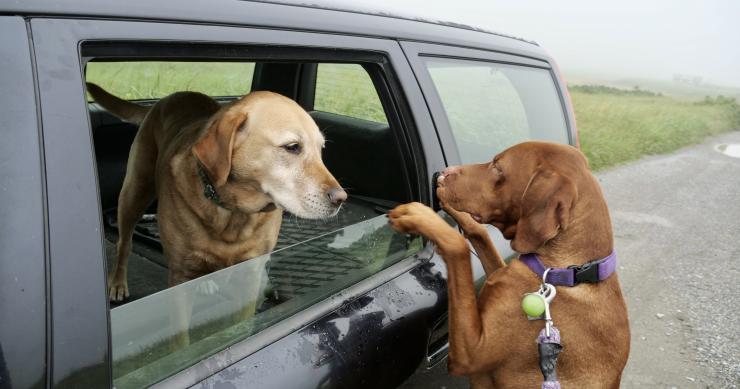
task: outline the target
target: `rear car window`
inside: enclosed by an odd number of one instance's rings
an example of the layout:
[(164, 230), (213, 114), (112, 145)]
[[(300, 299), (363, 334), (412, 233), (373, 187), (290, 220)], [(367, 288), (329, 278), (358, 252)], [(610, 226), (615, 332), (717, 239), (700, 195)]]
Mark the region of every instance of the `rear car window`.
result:
[(134, 61), (129, 62), (89, 62), (86, 69), (86, 81), (95, 83), (107, 91), (119, 97), (129, 100), (159, 99), (178, 91), (191, 91), (200, 92), (210, 96), (239, 96), (243, 95), (251, 90), (253, 76), (255, 64), (251, 62), (194, 62)]
[(515, 144), (528, 140), (544, 140), (567, 143), (569, 139), (563, 108), (553, 79), (549, 70), (537, 68), (488, 62), (428, 57), (424, 61), (443, 105), (452, 130), (462, 163), (478, 163), (490, 161), (495, 154)]
[(358, 64), (342, 64), (322, 63), (318, 65), (314, 106), (314, 110), (332, 113), (383, 123), (388, 123), (378, 95), (368, 73)]

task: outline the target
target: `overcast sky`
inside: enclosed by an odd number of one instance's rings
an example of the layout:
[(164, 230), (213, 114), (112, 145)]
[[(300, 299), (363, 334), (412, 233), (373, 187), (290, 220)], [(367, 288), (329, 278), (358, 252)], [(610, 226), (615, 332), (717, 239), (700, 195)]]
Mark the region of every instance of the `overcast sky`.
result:
[(670, 79), (674, 73), (701, 76), (704, 80), (715, 84), (740, 87), (740, 0), (624, 0), (616, 2), (605, 2), (589, 0), (464, 0), (442, 1), (416, 0), (345, 0), (368, 7), (395, 11), (408, 15), (415, 15), (464, 23), (525, 38), (536, 41), (553, 55), (567, 76), (586, 73), (608, 77), (626, 77)]

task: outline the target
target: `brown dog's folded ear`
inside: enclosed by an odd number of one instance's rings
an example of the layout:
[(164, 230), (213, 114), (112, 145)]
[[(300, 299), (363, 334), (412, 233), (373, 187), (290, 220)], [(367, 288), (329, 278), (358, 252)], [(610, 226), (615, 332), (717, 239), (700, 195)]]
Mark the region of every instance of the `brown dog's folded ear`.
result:
[(534, 173), (522, 197), (520, 208), (521, 212), (517, 225), (515, 236), (511, 244), (513, 249), (521, 253), (533, 253), (546, 242), (556, 236), (558, 231), (566, 228), (570, 220), (572, 207), (574, 206), (577, 195), (577, 188), (570, 179), (555, 172), (538, 170)]
[(243, 127), (246, 122), (248, 115), (243, 107), (233, 106), (214, 119), (202, 138), (196, 142), (192, 148), (192, 152), (200, 162), (215, 186), (218, 187), (226, 183), (231, 167), (231, 162), (235, 136), (238, 130)]

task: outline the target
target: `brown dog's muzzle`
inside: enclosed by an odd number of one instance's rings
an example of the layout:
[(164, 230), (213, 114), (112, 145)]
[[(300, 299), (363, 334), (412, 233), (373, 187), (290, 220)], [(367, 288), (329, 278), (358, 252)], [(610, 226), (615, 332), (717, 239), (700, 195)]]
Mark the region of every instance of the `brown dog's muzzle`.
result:
[(441, 172), (437, 179), (437, 189), (436, 193), (439, 200), (446, 206), (456, 210), (469, 213), (476, 220), (480, 222), (489, 220), (491, 216), (488, 207), (492, 198), (492, 187), (490, 173), (488, 168), (489, 164), (468, 164), (470, 165), (454, 166), (448, 167)]

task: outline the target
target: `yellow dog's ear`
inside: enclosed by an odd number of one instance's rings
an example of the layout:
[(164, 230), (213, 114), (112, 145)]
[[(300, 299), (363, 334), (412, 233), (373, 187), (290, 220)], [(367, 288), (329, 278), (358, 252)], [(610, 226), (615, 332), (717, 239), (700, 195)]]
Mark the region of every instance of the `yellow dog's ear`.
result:
[(516, 233), (511, 245), (514, 250), (521, 253), (532, 253), (567, 227), (571, 217), (571, 212), (577, 196), (577, 189), (572, 180), (567, 177), (551, 171), (538, 170), (531, 177), (522, 197), (520, 207), (521, 212), (517, 225)]
[(231, 163), (235, 137), (237, 131), (245, 125), (248, 117), (246, 110), (238, 105), (234, 105), (216, 116), (210, 123), (208, 128), (192, 148), (193, 153), (206, 171), (214, 186), (219, 187), (226, 183), (231, 167)]

